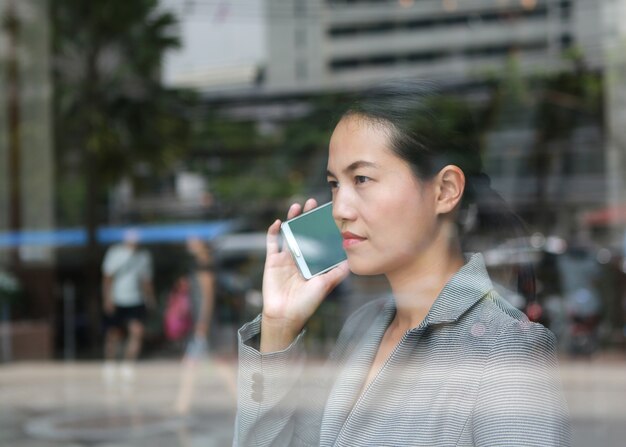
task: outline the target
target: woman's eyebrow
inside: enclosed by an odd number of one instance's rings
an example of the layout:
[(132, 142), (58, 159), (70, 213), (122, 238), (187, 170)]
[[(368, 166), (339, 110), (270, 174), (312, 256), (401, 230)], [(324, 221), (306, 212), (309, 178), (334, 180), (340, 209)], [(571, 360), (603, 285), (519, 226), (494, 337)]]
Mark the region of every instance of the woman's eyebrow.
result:
[[(345, 173), (349, 173), (354, 171), (360, 168), (367, 167), (374, 168), (378, 168), (379, 166), (375, 163), (363, 160), (359, 160), (352, 163), (342, 171)], [(336, 176), (329, 170), (327, 170), (327, 175), (330, 176)]]

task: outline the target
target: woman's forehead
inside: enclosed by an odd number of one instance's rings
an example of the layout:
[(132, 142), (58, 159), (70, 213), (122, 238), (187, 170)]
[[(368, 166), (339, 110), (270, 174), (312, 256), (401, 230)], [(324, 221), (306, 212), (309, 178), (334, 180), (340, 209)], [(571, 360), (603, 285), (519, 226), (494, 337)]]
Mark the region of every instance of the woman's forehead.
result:
[(346, 117), (341, 120), (336, 127), (331, 137), (329, 147), (330, 151), (338, 151), (341, 153), (345, 153), (349, 151), (357, 152), (367, 152), (384, 150), (389, 148), (390, 141), (388, 132), (380, 125), (376, 125), (360, 117)]
[(360, 169), (388, 169), (395, 168), (400, 164), (406, 166), (406, 162), (402, 159), (390, 148), (388, 136), (380, 130), (366, 127), (356, 128), (342, 128), (338, 127), (329, 145), (328, 172), (334, 175), (351, 172)]
[(390, 131), (393, 126), (390, 122), (361, 114), (354, 113), (344, 116), (338, 123), (336, 128), (341, 127), (347, 131), (358, 132), (369, 131), (382, 134), (388, 136), (390, 135)]

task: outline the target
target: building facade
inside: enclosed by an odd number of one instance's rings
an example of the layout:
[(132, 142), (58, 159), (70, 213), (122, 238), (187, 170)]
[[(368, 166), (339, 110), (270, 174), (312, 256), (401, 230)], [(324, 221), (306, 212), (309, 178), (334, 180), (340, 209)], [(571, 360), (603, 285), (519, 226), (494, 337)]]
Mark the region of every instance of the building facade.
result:
[(435, 78), (453, 83), (474, 81), (502, 68), (511, 52), (516, 52), (524, 71), (539, 72), (561, 68), (563, 63), (561, 56), (574, 45), (582, 49), (592, 66), (601, 66), (603, 58), (601, 47), (601, 0), (266, 0), (267, 42), (266, 83), (268, 90), (356, 88), (394, 76)]

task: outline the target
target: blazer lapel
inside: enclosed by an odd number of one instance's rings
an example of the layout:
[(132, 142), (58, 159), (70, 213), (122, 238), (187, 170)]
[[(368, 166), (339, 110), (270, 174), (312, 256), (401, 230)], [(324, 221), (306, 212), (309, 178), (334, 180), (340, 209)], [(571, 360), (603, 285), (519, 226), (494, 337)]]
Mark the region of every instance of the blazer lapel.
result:
[[(362, 387), (373, 362), (384, 334), (395, 314), (395, 305), (393, 299), (389, 299), (385, 304), (381, 312), (374, 321), (371, 328), (367, 330), (340, 370), (339, 375), (330, 393), (322, 420), (320, 438), (320, 446), (333, 446), (361, 394)], [(330, 367), (339, 367), (339, 365), (330, 365)]]

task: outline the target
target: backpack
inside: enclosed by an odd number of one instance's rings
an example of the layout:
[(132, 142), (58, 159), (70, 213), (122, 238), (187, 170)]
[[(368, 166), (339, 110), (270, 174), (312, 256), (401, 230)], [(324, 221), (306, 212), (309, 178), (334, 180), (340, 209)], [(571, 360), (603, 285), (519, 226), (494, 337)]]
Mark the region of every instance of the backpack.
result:
[(179, 340), (187, 336), (191, 330), (193, 325), (193, 321), (191, 305), (189, 293), (189, 285), (186, 278), (180, 278), (170, 293), (167, 302), (164, 314), (164, 325), (165, 335), (168, 340)]

